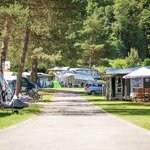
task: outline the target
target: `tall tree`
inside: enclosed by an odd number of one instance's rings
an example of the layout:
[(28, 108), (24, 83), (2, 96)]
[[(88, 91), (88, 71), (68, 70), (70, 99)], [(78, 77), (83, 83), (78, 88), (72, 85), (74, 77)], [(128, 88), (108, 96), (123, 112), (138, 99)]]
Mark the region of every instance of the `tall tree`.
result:
[(83, 23), (83, 27), (80, 31), (81, 39), (76, 45), (81, 47), (82, 51), (82, 58), (84, 61), (85, 66), (87, 64), (91, 67), (93, 63), (93, 65), (98, 63), (99, 59), (107, 55), (108, 56), (110, 56), (110, 45), (108, 42), (109, 36), (111, 33), (111, 23), (113, 20), (112, 7), (109, 5), (104, 6), (106, 5), (104, 3), (100, 4), (89, 0), (86, 9), (87, 10), (86, 12), (87, 16)]
[(139, 4), (141, 8), (142, 11), (140, 17), (139, 23), (139, 27), (140, 27), (142, 31), (142, 35), (144, 38), (146, 46), (145, 50), (146, 56), (146, 57), (150, 57), (150, 20), (149, 22), (150, 18), (150, 1), (149, 1), (144, 0), (139, 3)]
[(22, 16), (24, 15), (28, 12), (22, 8), (22, 6), (16, 3), (12, 4), (5, 3), (5, 6), (2, 2), (0, 9), (0, 15), (1, 19), (0, 21), (3, 27), (2, 38), (2, 42), (1, 59), (1, 63), (0, 68), (1, 66), (1, 71), (3, 71), (4, 62), (6, 61), (6, 57), (8, 49), (8, 45), (11, 33), (11, 28), (13, 25), (14, 19), (19, 19), (21, 15)]
[(115, 0), (114, 9), (115, 18), (116, 20), (114, 25), (116, 30), (115, 32), (118, 32), (118, 38), (123, 42), (124, 46), (124, 48), (121, 53), (125, 56), (127, 55), (131, 48), (132, 47), (136, 47), (134, 48), (138, 49), (140, 57), (145, 57), (146, 53), (145, 48), (146, 50), (146, 45), (145, 40), (140, 27), (139, 26), (139, 22), (142, 8), (140, 7), (139, 2), (140, 1), (134, 0), (130, 0), (132, 1), (127, 0), (121, 1), (123, 0)]
[(20, 63), (17, 76), (16, 89), (16, 95), (18, 96), (20, 92), (21, 88), (20, 90), (21, 84), (22, 73), (23, 71), (25, 62), (26, 54), (28, 49), (29, 39), (30, 33), (30, 29), (27, 27), (25, 30), (25, 34), (24, 39), (23, 46), (22, 50)]
[(6, 56), (8, 47), (9, 38), (10, 34), (9, 36), (10, 32), (11, 25), (10, 21), (11, 23), (11, 19), (9, 15), (7, 14), (6, 13), (5, 20), (4, 30), (2, 42), (1, 58), (1, 72), (3, 73), (4, 68), (5, 64), (4, 64), (6, 60)]

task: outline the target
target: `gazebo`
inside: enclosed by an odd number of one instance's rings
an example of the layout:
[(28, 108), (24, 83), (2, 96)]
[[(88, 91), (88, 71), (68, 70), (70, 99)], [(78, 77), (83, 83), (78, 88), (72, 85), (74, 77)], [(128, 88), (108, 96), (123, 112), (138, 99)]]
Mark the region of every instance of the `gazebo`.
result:
[(132, 72), (128, 74), (123, 77), (123, 78), (127, 79), (125, 78), (141, 78), (139, 77), (143, 78), (146, 77), (150, 77), (150, 69), (146, 68), (147, 67), (143, 67), (139, 69)]
[[(131, 98), (135, 98), (143, 100), (144, 99), (145, 101), (145, 98), (150, 98), (150, 69), (146, 68), (147, 67), (143, 67), (130, 73), (122, 77), (125, 78), (125, 81), (130, 80), (130, 82), (126, 82), (125, 83), (125, 98), (127, 95), (127, 93), (129, 89), (130, 89), (130, 96)], [(131, 84), (129, 85), (128, 85), (129, 83)], [(128, 87), (130, 86), (130, 88)]]

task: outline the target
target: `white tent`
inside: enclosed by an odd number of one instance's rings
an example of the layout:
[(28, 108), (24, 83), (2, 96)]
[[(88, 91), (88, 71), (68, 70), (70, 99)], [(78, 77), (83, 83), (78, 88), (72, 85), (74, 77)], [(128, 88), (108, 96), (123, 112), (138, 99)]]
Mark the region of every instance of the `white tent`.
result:
[(74, 78), (78, 80), (91, 81), (95, 81), (92, 76), (89, 76), (81, 74), (74, 74)]
[(64, 73), (63, 76), (63, 78), (70, 77), (74, 77), (74, 74), (72, 73)]
[(71, 85), (75, 85), (73, 86), (78, 85), (78, 86), (81, 85), (83, 83), (85, 83), (89, 81), (95, 81), (92, 76), (88, 76), (85, 74), (76, 73), (72, 72), (67, 72), (63, 74), (61, 80), (63, 83), (63, 84), (67, 85), (65, 84)]
[(137, 78), (150, 77), (150, 69), (146, 68), (147, 67), (143, 67), (130, 73), (122, 77), (126, 79), (129, 78)]
[(65, 73), (63, 76), (63, 78), (73, 77), (74, 79), (79, 80), (90, 81), (94, 81), (93, 77), (92, 76), (88, 76), (83, 74), (79, 74), (75, 73), (76, 74), (72, 73)]

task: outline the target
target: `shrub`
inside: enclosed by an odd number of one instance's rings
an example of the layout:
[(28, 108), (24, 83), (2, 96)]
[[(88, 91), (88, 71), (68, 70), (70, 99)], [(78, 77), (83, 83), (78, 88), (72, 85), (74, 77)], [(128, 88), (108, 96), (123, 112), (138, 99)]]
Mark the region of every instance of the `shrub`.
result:
[(125, 68), (126, 66), (126, 61), (127, 60), (123, 59), (117, 58), (119, 59), (111, 60), (110, 63), (113, 69), (114, 68)]
[(130, 52), (128, 53), (128, 57), (126, 57), (126, 63), (127, 61), (126, 65), (127, 63), (126, 67), (131, 68), (132, 67), (141, 66), (141, 59), (140, 59), (138, 54), (138, 50), (134, 49), (136, 48), (131, 48)]
[(144, 59), (143, 65), (146, 66), (150, 66), (150, 59), (149, 58), (145, 58), (147, 59)]

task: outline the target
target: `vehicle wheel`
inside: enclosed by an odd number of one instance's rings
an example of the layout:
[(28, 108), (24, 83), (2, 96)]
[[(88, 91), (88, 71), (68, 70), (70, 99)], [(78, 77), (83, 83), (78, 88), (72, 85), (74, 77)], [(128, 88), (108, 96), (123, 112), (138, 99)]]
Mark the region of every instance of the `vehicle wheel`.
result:
[(91, 95), (95, 95), (97, 93), (95, 91), (91, 91), (90, 93)]

